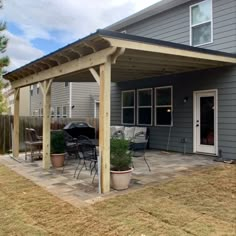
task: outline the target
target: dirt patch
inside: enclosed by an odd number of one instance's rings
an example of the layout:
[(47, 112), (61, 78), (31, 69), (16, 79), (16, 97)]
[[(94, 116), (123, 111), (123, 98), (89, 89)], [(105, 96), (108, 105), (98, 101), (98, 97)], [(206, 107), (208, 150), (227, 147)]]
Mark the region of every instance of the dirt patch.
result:
[(0, 235), (117, 235), (199, 235), (236, 235), (236, 165), (222, 165), (222, 166), (193, 172), (187, 176), (178, 177), (166, 183), (160, 184), (106, 200), (98, 202), (91, 206), (87, 207), (76, 208), (66, 203), (47, 192), (30, 181), (18, 175), (4, 166), (0, 166)]

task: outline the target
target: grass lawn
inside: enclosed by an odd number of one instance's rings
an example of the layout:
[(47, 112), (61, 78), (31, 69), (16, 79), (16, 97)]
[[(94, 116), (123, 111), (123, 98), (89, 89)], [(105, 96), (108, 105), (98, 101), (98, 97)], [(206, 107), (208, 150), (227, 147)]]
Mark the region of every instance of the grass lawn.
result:
[(175, 178), (167, 183), (145, 188), (125, 195), (119, 196), (100, 202), (88, 207), (75, 208), (50, 194), (48, 192), (3, 166), (0, 166), (0, 235), (72, 235), (146, 235), (169, 235), (174, 236), (195, 235), (199, 236), (206, 235), (236, 235), (236, 165), (222, 165), (221, 167), (217, 167), (194, 172), (187, 176)]

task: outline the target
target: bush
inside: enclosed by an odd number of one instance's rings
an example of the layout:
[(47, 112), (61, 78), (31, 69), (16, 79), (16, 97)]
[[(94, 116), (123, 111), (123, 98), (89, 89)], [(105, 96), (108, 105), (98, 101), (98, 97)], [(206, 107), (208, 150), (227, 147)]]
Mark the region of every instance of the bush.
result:
[(62, 130), (55, 130), (57, 131), (52, 131), (51, 134), (51, 153), (54, 154), (60, 154), (65, 152), (65, 145), (64, 138), (64, 134)]
[(131, 153), (129, 150), (129, 141), (122, 139), (111, 139), (110, 155), (111, 161), (111, 169), (117, 171), (122, 171), (129, 170), (132, 162), (132, 158)]

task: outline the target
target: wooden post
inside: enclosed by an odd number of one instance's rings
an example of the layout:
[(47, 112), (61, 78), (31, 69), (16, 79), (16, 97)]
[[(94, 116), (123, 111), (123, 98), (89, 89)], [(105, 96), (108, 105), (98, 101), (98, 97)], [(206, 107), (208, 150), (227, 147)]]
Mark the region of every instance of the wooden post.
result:
[(49, 169), (51, 165), (50, 155), (50, 151), (51, 131), (51, 87), (52, 79), (50, 80), (46, 80), (40, 83), (43, 96), (43, 168), (45, 169)]
[(19, 118), (20, 100), (20, 88), (16, 88), (14, 91), (14, 127), (13, 144), (13, 156), (16, 158), (20, 157), (19, 156)]
[(100, 66), (100, 100), (99, 123), (99, 143), (101, 159), (101, 193), (105, 193), (110, 191), (110, 107), (111, 91), (110, 93), (111, 87), (111, 62), (109, 57), (108, 56), (108, 61)]

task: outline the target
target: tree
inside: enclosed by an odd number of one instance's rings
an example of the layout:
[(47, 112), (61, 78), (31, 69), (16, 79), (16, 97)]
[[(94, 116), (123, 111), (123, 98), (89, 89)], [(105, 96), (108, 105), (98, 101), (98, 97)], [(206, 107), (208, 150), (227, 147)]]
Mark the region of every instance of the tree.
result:
[[(6, 105), (4, 95), (3, 97), (2, 90), (4, 85), (3, 84), (2, 78), (3, 70), (4, 67), (8, 66), (9, 62), (9, 58), (7, 56), (3, 56), (1, 57), (0, 58), (0, 114), (2, 114), (5, 110), (6, 112)], [(6, 28), (6, 23), (4, 22), (0, 22), (0, 52), (1, 54), (5, 53), (8, 41), (8, 40), (3, 33), (3, 32)], [(0, 0), (0, 10), (2, 7), (2, 1)]]

